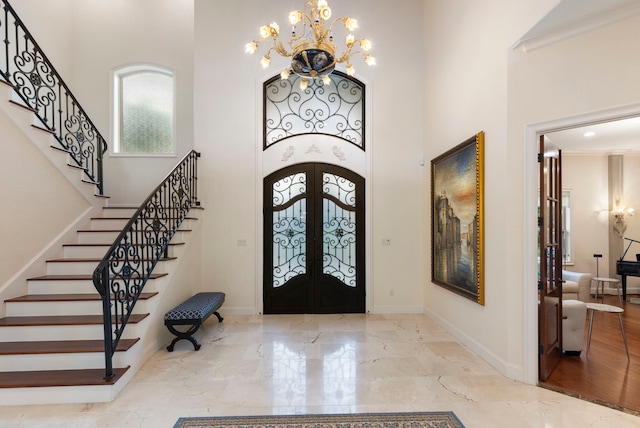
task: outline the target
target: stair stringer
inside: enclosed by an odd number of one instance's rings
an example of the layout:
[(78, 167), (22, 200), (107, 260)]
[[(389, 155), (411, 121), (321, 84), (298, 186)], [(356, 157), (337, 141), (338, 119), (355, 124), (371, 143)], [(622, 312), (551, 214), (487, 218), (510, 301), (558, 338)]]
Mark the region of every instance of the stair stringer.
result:
[[(12, 87), (3, 80), (0, 80), (1, 97), (7, 100), (0, 100), (0, 107), (13, 122), (16, 126), (42, 153), (89, 203), (94, 204), (96, 198), (105, 198), (98, 194), (98, 189), (95, 183), (89, 181), (83, 168), (79, 167), (68, 152), (62, 148), (53, 134), (44, 128), (34, 111), (18, 99)], [(107, 205), (105, 200), (103, 206)]]
[[(33, 126), (36, 116), (32, 110), (11, 100), (14, 96), (13, 88), (1, 79), (0, 81), (0, 125), (7, 127), (9, 134), (19, 136), (20, 142), (9, 141), (8, 143), (23, 144), (32, 144), (44, 157), (42, 161), (44, 165), (48, 160), (54, 167), (53, 171), (57, 170), (65, 178), (61, 181), (70, 185), (64, 188), (70, 191), (76, 190), (78, 195), (86, 202), (85, 208), (77, 210), (76, 216), (67, 226), (60, 228), (59, 233), (48, 242), (42, 243), (39, 251), (32, 253), (32, 257), (23, 264), (17, 267), (16, 271), (0, 285), (0, 302), (26, 293), (27, 283), (27, 278), (43, 274), (47, 259), (59, 256), (63, 243), (72, 242), (75, 238), (76, 230), (90, 223), (90, 218), (101, 215), (102, 208), (108, 205), (108, 198), (96, 194), (96, 184), (84, 181), (85, 175), (83, 169), (73, 166), (74, 162), (66, 151), (56, 148), (59, 145), (53, 134)], [(5, 316), (6, 310), (4, 305), (0, 305), (0, 318)], [(37, 209), (37, 202), (34, 202), (33, 210)]]
[[(27, 294), (27, 279), (45, 274), (46, 270), (46, 261), (60, 256), (62, 252), (63, 244), (74, 241), (78, 229), (89, 223), (91, 218), (97, 216), (102, 207), (93, 206), (88, 208), (82, 213), (67, 227), (63, 230), (43, 248), (8, 280), (0, 286), (0, 302), (22, 295)], [(0, 318), (6, 316), (6, 309), (5, 305), (0, 305)]]

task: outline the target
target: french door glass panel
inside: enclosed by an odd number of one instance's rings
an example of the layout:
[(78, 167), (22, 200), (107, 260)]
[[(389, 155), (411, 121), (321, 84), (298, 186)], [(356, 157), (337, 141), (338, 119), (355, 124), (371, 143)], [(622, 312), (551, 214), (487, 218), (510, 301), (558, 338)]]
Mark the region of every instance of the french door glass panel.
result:
[(307, 193), (307, 173), (300, 173), (283, 178), (273, 184), (273, 287), (278, 288), (294, 277), (306, 274), (307, 249), (306, 199), (302, 197)]
[(355, 183), (333, 174), (323, 173), (323, 273), (330, 275), (338, 279), (348, 286), (356, 287), (356, 224), (355, 201)]

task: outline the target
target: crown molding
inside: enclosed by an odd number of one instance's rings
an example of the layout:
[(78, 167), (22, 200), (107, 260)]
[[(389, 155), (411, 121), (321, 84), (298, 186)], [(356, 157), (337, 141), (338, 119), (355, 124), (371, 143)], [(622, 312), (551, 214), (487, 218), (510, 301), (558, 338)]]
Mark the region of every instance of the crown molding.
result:
[(640, 2), (636, 1), (616, 8), (610, 9), (566, 24), (549, 31), (529, 37), (521, 39), (515, 44), (514, 49), (520, 49), (525, 52), (529, 52), (534, 50), (575, 36), (625, 19), (640, 13)]

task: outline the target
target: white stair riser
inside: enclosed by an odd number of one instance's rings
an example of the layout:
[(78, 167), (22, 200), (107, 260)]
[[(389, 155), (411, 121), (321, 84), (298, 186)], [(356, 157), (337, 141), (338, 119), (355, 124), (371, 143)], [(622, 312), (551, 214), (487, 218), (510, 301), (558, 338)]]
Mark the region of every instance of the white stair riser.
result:
[(109, 402), (114, 400), (115, 398), (130, 381), (135, 374), (135, 370), (129, 369), (118, 382), (113, 385), (86, 386), (70, 387), (49, 387), (27, 388), (0, 388), (0, 402), (4, 405), (33, 405), (52, 404), (75, 403), (88, 403)]
[(106, 244), (112, 244), (119, 235), (121, 231), (113, 231), (108, 231), (79, 231), (77, 234), (77, 243), (92, 244), (97, 244), (101, 243)]
[(109, 245), (95, 246), (78, 246), (74, 245), (70, 246), (66, 245), (63, 248), (63, 258), (95, 258), (102, 259), (106, 254), (109, 249)]
[[(63, 248), (63, 254), (64, 258), (97, 258), (102, 259), (106, 254), (110, 247), (109, 245), (92, 246), (88, 245), (87, 246), (81, 245), (65, 245)], [(168, 257), (178, 256), (179, 246), (174, 246), (170, 245), (168, 248)]]
[(90, 225), (90, 229), (95, 230), (122, 230), (129, 220), (124, 219), (93, 219)]
[(76, 280), (72, 281), (68, 280), (41, 280), (31, 279), (27, 281), (28, 294), (69, 294), (98, 293), (91, 280)]
[[(6, 316), (45, 316), (68, 315), (98, 315), (102, 314), (102, 301), (83, 301), (61, 302), (6, 302)], [(138, 300), (134, 308), (134, 313), (148, 313), (147, 306), (147, 300)]]
[[(78, 237), (77, 242), (81, 244), (111, 244), (117, 239), (121, 232), (119, 231), (101, 231), (97, 232), (91, 231), (78, 231)], [(177, 231), (175, 235), (171, 239), (179, 242), (183, 242), (184, 238), (184, 232)]]
[(107, 218), (110, 217), (131, 217), (137, 211), (137, 207), (135, 208), (131, 208), (109, 207), (105, 207), (102, 211), (102, 216)]
[[(125, 227), (129, 220), (128, 218), (94, 218), (91, 222), (89, 229), (94, 230), (121, 230)], [(180, 229), (185, 230), (191, 230), (194, 226), (193, 222), (196, 221), (192, 219), (184, 219), (180, 226)]]
[[(86, 262), (50, 262), (47, 263), (47, 275), (92, 275), (98, 265), (98, 261)], [(166, 268), (167, 261), (159, 261), (153, 272), (166, 272)]]
[(57, 404), (111, 402), (115, 396), (114, 389), (119, 385), (96, 386), (68, 387), (50, 387), (28, 388), (0, 388), (0, 401), (5, 405), (34, 405)]
[[(92, 281), (88, 280), (76, 280), (72, 281), (58, 280), (36, 280), (32, 279), (27, 282), (29, 294), (71, 294), (98, 293)], [(161, 282), (166, 280), (167, 276), (148, 280), (144, 287), (144, 292), (153, 292), (158, 291), (159, 287), (164, 283)]]
[[(105, 207), (102, 211), (102, 217), (106, 218), (115, 217), (127, 217), (129, 218), (135, 214), (138, 208), (139, 207), (129, 207), (125, 208), (119, 207)], [(171, 216), (175, 216), (175, 210), (168, 210), (164, 209), (163, 212), (167, 212)]]
[(47, 262), (47, 275), (91, 275), (95, 269), (98, 265), (98, 261), (93, 261), (91, 262)]
[[(103, 325), (95, 325), (32, 326), (22, 326), (0, 327), (0, 336), (2, 340), (7, 342), (20, 341), (72, 340), (104, 340)], [(137, 330), (145, 320), (140, 323), (128, 323), (123, 333), (124, 338), (135, 338), (139, 337)]]
[[(4, 355), (0, 356), (0, 365), (3, 371), (24, 371), (57, 370), (96, 369), (100, 369), (105, 367), (105, 356), (104, 352), (92, 352), (90, 353), (69, 353), (47, 354), (9, 355)], [(128, 352), (115, 352), (113, 359), (113, 367), (125, 367), (131, 364), (130, 357), (127, 356)]]

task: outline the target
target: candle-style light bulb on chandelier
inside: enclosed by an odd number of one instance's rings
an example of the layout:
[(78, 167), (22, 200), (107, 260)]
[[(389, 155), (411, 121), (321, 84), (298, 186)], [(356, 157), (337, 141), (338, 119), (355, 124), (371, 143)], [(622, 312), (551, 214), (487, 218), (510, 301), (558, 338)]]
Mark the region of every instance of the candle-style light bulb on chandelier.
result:
[[(300, 84), (303, 91), (308, 86), (308, 78), (322, 78), (323, 84), (329, 84), (331, 81), (328, 75), (335, 69), (336, 65), (344, 63), (346, 67), (346, 73), (350, 76), (355, 75), (355, 70), (351, 62), (352, 57), (361, 54), (368, 65), (375, 65), (375, 58), (367, 53), (371, 48), (371, 42), (367, 39), (356, 39), (353, 33), (358, 26), (357, 20), (347, 17), (337, 18), (331, 21), (331, 11), (326, 0), (308, 0), (304, 6), (304, 10), (298, 10), (290, 12), (289, 21), (293, 27), (288, 49), (280, 38), (280, 26), (275, 22), (262, 26), (259, 31), (262, 40), (255, 40), (246, 44), (246, 52), (253, 54), (258, 50), (260, 43), (269, 41), (271, 46), (261, 60), (262, 68), (268, 68), (271, 59), (270, 55), (273, 51), (282, 56), (291, 58), (291, 65), (281, 73), (281, 79), (287, 79), (293, 73), (303, 77)], [(345, 50), (341, 55), (337, 55), (337, 50), (332, 33), (333, 27), (338, 22), (342, 22), (349, 33), (345, 39)]]

